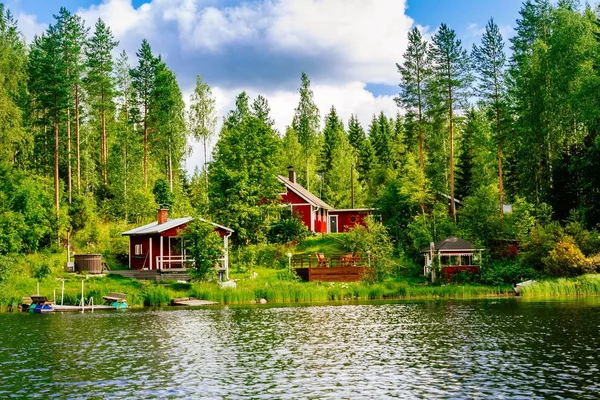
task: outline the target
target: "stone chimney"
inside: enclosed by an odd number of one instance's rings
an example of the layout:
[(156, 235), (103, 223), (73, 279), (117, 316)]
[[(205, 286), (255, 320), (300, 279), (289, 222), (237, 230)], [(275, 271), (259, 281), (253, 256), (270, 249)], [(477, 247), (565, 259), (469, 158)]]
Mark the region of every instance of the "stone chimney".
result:
[(293, 183), (296, 183), (296, 173), (291, 165), (289, 168), (288, 166), (288, 176), (289, 180)]
[(157, 218), (158, 224), (162, 224), (167, 222), (168, 218), (168, 209), (166, 208), (160, 208), (159, 210), (158, 208)]

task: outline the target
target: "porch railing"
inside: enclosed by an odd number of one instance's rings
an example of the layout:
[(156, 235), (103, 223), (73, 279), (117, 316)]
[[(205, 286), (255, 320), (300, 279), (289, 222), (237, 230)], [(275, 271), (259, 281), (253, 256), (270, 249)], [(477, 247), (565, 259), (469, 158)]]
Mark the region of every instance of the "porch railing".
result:
[(194, 265), (194, 259), (185, 255), (172, 255), (170, 256), (156, 256), (156, 264), (157, 269), (183, 268), (186, 268)]

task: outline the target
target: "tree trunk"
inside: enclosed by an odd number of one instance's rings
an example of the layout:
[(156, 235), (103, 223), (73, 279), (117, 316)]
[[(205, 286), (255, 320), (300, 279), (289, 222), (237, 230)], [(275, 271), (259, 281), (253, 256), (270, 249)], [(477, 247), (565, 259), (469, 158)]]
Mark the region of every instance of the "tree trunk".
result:
[(203, 138), (204, 158), (205, 162), (204, 163), (205, 185), (206, 185), (205, 189), (206, 193), (206, 200), (208, 206), (209, 199), (208, 187), (209, 185), (208, 174), (208, 170), (207, 149), (207, 138), (205, 135)]
[(454, 148), (453, 141), (454, 137), (453, 130), (453, 107), (452, 88), (450, 85), (448, 88), (449, 104), (449, 134), (450, 162), (450, 211), (455, 223), (457, 222), (456, 213), (454, 193)]
[(168, 172), (169, 186), (172, 193), (173, 190), (173, 176), (172, 163), (171, 146), (171, 142), (169, 139), (168, 163)]
[(72, 179), (71, 156), (71, 135), (70, 112), (70, 108), (67, 108), (67, 175), (68, 197), (68, 201), (70, 205), (72, 202)]
[(77, 191), (79, 195), (81, 191), (81, 169), (80, 146), (80, 125), (79, 102), (79, 88), (77, 84), (75, 86), (75, 108), (76, 130), (76, 164), (77, 186)]
[(306, 188), (309, 192), (310, 190), (310, 186), (309, 179), (310, 181), (309, 174), (309, 155), (307, 151), (306, 153)]
[(503, 180), (502, 159), (503, 157), (501, 141), (500, 118), (500, 113), (499, 106), (497, 106), (496, 109), (497, 134), (497, 140), (498, 162), (499, 188), (500, 212), (501, 217), (504, 215), (503, 200)]
[(143, 142), (144, 148), (143, 167), (143, 171), (144, 187), (147, 188), (148, 184), (147, 174), (148, 160), (148, 137), (147, 114), (147, 106), (145, 106), (144, 115), (144, 135)]
[(419, 153), (420, 175), (420, 182), (421, 194), (420, 205), (424, 217), (425, 215), (425, 181), (424, 158), (423, 131), (422, 126), (422, 111), (421, 94), (420, 81), (418, 84), (418, 114), (419, 136)]
[(104, 108), (103, 106), (101, 114), (102, 134), (102, 172), (103, 184), (107, 186), (107, 146), (106, 123), (106, 117)]
[(59, 214), (60, 203), (59, 182), (59, 125), (57, 112), (55, 111), (53, 128), (54, 130), (54, 180), (55, 202), (55, 214), (58, 222)]

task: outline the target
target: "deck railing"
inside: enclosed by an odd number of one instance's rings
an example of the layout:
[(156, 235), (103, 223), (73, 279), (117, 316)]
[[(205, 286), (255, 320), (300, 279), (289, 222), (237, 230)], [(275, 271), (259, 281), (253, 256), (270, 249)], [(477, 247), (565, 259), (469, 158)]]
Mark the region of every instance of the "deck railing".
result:
[(373, 262), (373, 257), (367, 254), (338, 253), (336, 254), (324, 253), (321, 257), (317, 255), (322, 253), (309, 253), (307, 254), (300, 254), (292, 255), (291, 262), (293, 268), (312, 268), (325, 267), (329, 268), (344, 267), (370, 267)]
[(156, 256), (156, 264), (157, 269), (184, 268), (194, 265), (194, 259), (185, 255), (172, 255), (170, 256)]

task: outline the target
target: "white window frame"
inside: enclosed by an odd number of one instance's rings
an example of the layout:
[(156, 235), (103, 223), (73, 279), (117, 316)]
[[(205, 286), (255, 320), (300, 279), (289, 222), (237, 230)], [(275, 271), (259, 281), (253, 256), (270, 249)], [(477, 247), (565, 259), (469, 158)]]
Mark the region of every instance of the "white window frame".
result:
[(143, 253), (143, 244), (135, 244), (134, 251), (134, 255), (142, 255)]

